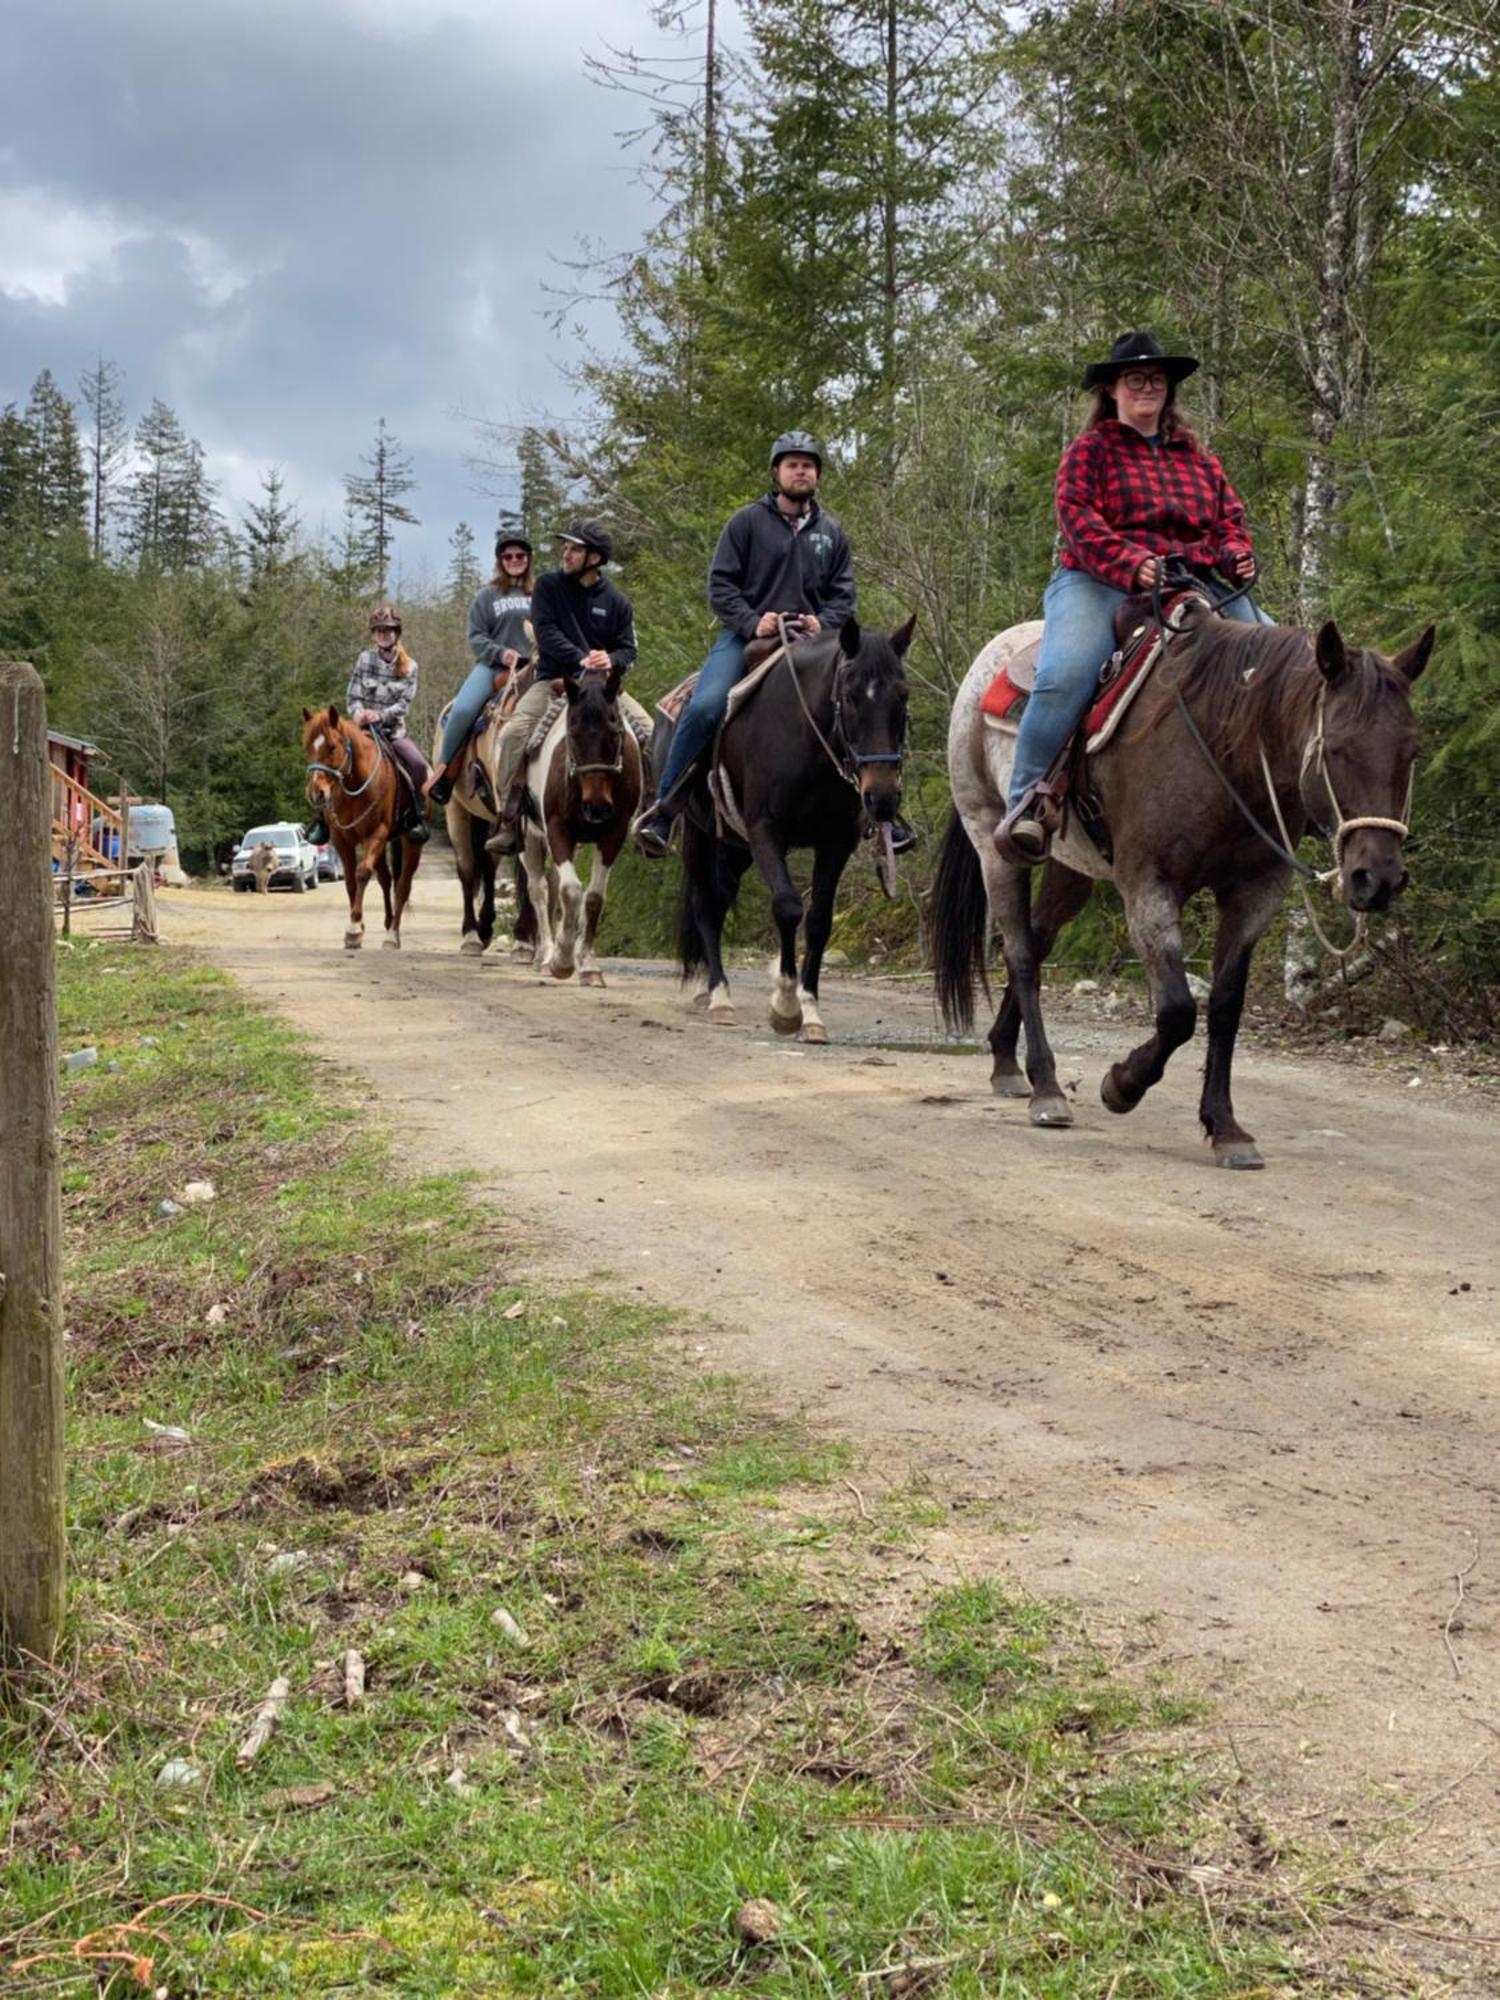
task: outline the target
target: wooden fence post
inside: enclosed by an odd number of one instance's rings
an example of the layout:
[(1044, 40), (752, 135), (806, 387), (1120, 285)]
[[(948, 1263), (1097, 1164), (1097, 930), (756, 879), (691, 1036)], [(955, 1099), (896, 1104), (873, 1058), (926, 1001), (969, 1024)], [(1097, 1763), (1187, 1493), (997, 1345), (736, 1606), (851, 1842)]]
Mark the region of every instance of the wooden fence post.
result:
[(0, 1652), (51, 1657), (60, 1636), (65, 1593), (59, 1082), (51, 872), (51, 795), (43, 683), (29, 664), (0, 663)]

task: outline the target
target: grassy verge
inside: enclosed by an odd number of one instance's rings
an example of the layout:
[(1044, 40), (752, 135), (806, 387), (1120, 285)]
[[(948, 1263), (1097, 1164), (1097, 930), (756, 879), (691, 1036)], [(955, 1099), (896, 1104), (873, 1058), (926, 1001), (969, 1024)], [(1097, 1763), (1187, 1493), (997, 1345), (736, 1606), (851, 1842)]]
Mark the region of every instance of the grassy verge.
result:
[[(64, 960), (64, 1047), (97, 1042), (101, 1066), (67, 1079), (72, 1607), (67, 1653), (51, 1680), (11, 1681), (0, 1717), (0, 1990), (91, 1994), (695, 1995), (1243, 1995), (1336, 1990), (1269, 1910), (1220, 1888), (1231, 1820), (1176, 1745), (1184, 1710), (1168, 1691), (1122, 1685), (1056, 1615), (981, 1572), (927, 1583), (942, 1511), (918, 1495), (868, 1499), (840, 1454), (652, 1349), (652, 1319), (610, 1299), (516, 1283), (508, 1229), (452, 1179), (401, 1179), (365, 1102), (227, 984), (181, 954), (90, 949)], [(267, 1689), (281, 1676), (290, 1692), (268, 1744), (246, 1769), (235, 1754)], [(365, 1662), (364, 1699), (345, 1698), (349, 1652)]]

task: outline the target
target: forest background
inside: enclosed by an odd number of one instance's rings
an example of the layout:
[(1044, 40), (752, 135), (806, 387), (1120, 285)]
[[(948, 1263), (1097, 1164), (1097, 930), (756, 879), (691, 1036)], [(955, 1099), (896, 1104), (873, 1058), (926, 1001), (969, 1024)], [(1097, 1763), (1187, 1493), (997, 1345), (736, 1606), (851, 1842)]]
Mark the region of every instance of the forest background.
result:
[[(1500, 7), (1366, 0), (1077, 0), (1044, 7), (973, 0), (742, 0), (731, 44), (710, 0), (654, 8), (671, 54), (654, 64), (606, 50), (592, 64), (659, 198), (655, 227), (609, 265), (581, 255), (575, 298), (560, 286), (557, 314), (612, 322), (581, 374), (581, 417), (569, 429), (475, 427), (474, 460), (542, 548), (565, 511), (597, 511), (613, 524), (642, 642), (635, 691), (654, 697), (699, 663), (712, 638), (704, 572), (723, 519), (765, 485), (768, 441), (794, 423), (829, 441), (824, 497), (851, 532), (865, 623), (890, 624), (916, 610), (911, 811), (925, 838), (898, 904), (880, 903), (868, 870), (852, 869), (836, 941), (855, 954), (920, 959), (928, 878), (948, 807), (942, 745), (952, 692), (987, 637), (1036, 610), (1053, 559), (1052, 473), (1081, 416), (1077, 377), (1122, 328), (1145, 325), (1202, 357), (1187, 412), (1247, 500), (1272, 615), (1293, 623), (1335, 615), (1351, 639), (1393, 649), (1436, 620), (1440, 644), (1419, 692), (1425, 733), (1397, 970), (1410, 1007), (1442, 1032), (1494, 1034), (1500, 953), (1500, 481), (1494, 442), (1500, 401)], [(120, 377), (104, 355), (72, 394), (46, 374), (0, 413), (0, 656), (32, 658), (46, 678), (53, 725), (98, 743), (113, 777), (173, 806), (187, 864), (204, 871), (248, 824), (301, 809), (300, 707), (337, 695), (420, 501), (419, 473), (380, 420), (354, 474), (339, 535), (309, 536), (275, 466), (256, 506), (230, 521), (177, 414), (155, 400), (131, 423)], [(445, 580), (402, 601), (408, 645), (421, 663), (418, 740), (468, 666), (463, 619), (491, 549), (489, 521), (455, 525)], [(612, 949), (664, 950), (672, 932), (676, 869), (628, 863), (610, 904)], [(1075, 945), (1074, 964), (1117, 956), (1119, 931), (1106, 912)]]

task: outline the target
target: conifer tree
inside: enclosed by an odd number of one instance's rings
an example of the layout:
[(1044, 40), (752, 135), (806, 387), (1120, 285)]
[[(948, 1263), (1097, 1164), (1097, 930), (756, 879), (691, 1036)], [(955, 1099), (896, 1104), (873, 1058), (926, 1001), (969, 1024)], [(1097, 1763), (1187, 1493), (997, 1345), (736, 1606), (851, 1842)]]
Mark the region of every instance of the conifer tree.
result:
[(456, 602), (467, 603), (479, 587), (482, 580), (473, 531), (467, 522), (460, 521), (449, 540), (449, 565), (447, 575), (447, 588), (449, 596)]
[(244, 517), (243, 530), (251, 588), (276, 581), (285, 574), (294, 561), (300, 525), (297, 509), (286, 500), (284, 479), (280, 468), (273, 464), (265, 469), (261, 476), (262, 501), (249, 505)]
[(377, 597), (386, 595), (395, 526), (400, 524), (420, 526), (419, 518), (404, 505), (405, 496), (416, 489), (410, 459), (381, 416), (371, 451), (360, 460), (368, 471), (344, 476), (344, 485), (358, 529), (361, 553)]
[(127, 454), (129, 441), (119, 369), (100, 354), (94, 365), (80, 376), (80, 390), (89, 419), (84, 436), (84, 454), (88, 487), (89, 526), (93, 553), (97, 560), (103, 556), (107, 531), (116, 498), (115, 489)]

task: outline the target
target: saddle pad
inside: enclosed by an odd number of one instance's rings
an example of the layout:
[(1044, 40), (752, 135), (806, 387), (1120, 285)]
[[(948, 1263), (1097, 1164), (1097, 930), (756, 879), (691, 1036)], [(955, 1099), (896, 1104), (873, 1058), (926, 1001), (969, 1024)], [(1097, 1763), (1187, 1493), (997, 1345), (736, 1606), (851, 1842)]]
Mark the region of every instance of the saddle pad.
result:
[[(1097, 752), (1111, 739), (1162, 650), (1160, 634), (1148, 624), (1133, 635), (1135, 642), (1126, 653), (1115, 652), (1101, 671), (1099, 690), (1087, 711), (1082, 725), (1088, 753)], [(1034, 686), (1039, 640), (1031, 642), (996, 674), (981, 701), (981, 712), (991, 724), (1015, 729), (1020, 717), (1011, 713)]]
[(1041, 642), (1039, 637), (1025, 644), (994, 676), (981, 701), (981, 713), (997, 722), (1003, 720), (1009, 712), (1034, 686), (1036, 664)]
[(675, 723), (679, 721), (696, 687), (699, 676), (696, 671), (674, 687), (657, 702), (658, 711)]
[(780, 661), (787, 649), (777, 643), (767, 655), (761, 659), (731, 688), (725, 714), (725, 723), (743, 708), (757, 689)]

